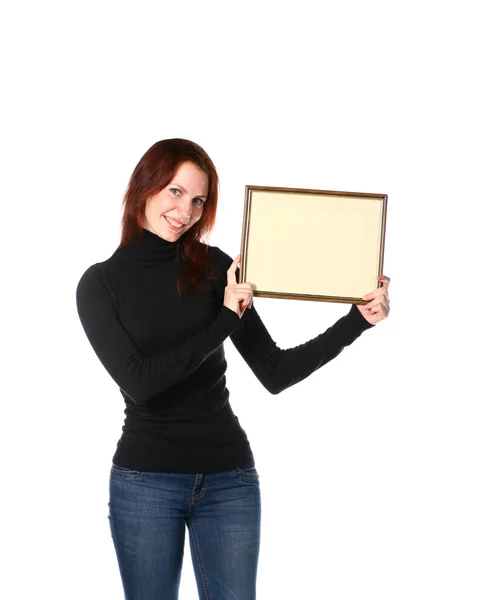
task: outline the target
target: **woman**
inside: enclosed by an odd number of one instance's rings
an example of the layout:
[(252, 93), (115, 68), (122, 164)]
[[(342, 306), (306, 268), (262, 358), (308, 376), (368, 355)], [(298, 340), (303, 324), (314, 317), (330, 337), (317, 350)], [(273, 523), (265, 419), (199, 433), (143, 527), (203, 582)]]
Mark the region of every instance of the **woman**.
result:
[(200, 599), (255, 599), (261, 516), (259, 477), (247, 436), (231, 408), (225, 375), (226, 367), (223, 344), (228, 335), (255, 375), (272, 395), (299, 382), (340, 353), (363, 332), (388, 315), (388, 278), (382, 277), (383, 286), (364, 297), (371, 301), (363, 306), (352, 306), (350, 312), (321, 335), (295, 348), (283, 350), (276, 346), (252, 304), (253, 295), (250, 283), (237, 284), (238, 255), (234, 260), (221, 250), (200, 241), (214, 226), (218, 196), (218, 177), (212, 161), (201, 147), (183, 138), (158, 141), (143, 156), (132, 174), (125, 194), (121, 244), (110, 258), (87, 268), (76, 289), (78, 315), (94, 351), (119, 388), (125, 401), (125, 421), (111, 467), (108, 516), (126, 598), (133, 600), (173, 600), (178, 598), (186, 526), (189, 531), (191, 553)]

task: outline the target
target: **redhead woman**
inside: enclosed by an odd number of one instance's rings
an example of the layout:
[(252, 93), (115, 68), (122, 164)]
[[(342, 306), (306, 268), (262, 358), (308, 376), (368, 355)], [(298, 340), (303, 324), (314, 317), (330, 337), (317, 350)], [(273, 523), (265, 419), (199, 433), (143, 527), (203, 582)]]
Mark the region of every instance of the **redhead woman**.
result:
[(79, 318), (95, 354), (119, 388), (125, 404), (125, 419), (110, 469), (108, 518), (126, 600), (177, 600), (187, 531), (200, 600), (255, 600), (261, 521), (260, 479), (247, 435), (232, 408), (226, 380), (226, 362), (223, 345), (228, 336), (262, 385), (273, 395), (301, 382), (389, 314), (388, 277), (380, 277), (382, 286), (365, 297), (370, 301), (364, 306), (352, 305), (348, 313), (316, 337), (294, 348), (282, 349), (275, 344), (255, 308), (251, 283), (236, 283), (240, 256), (232, 258), (219, 248), (202, 242), (214, 225), (218, 200), (218, 176), (212, 160), (200, 146), (185, 139), (169, 139), (156, 142), (142, 157), (131, 176), (124, 198), (121, 243), (108, 259), (91, 265), (82, 275), (75, 292)]

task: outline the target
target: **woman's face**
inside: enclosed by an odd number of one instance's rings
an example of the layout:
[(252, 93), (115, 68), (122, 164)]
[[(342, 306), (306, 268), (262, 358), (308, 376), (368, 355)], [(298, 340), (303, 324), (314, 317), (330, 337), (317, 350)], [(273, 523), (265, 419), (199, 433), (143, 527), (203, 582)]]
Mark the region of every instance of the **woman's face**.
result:
[(145, 210), (145, 219), (143, 227), (169, 242), (176, 242), (182, 234), (189, 229), (201, 218), (208, 191), (208, 178), (207, 174), (191, 162), (185, 162), (180, 165), (170, 183), (162, 190), (147, 200)]

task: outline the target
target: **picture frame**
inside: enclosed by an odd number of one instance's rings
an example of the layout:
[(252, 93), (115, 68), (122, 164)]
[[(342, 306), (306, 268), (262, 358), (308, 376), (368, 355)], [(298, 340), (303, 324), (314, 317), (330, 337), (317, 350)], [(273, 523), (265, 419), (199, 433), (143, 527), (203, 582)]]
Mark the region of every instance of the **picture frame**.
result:
[(241, 244), (241, 258), (238, 283), (251, 282), (254, 296), (262, 297), (359, 304), (367, 304), (361, 297), (381, 286), (376, 277), (383, 272), (387, 203), (388, 195), (382, 194), (246, 185)]

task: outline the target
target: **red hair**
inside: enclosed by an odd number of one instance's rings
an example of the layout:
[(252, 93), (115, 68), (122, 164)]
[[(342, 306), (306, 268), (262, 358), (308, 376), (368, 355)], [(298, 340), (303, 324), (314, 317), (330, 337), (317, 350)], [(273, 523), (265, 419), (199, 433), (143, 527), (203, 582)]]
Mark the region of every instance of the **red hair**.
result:
[(206, 173), (208, 177), (208, 191), (201, 218), (178, 239), (178, 249), (185, 264), (177, 284), (178, 292), (180, 296), (187, 290), (195, 290), (201, 280), (209, 278), (213, 275), (212, 263), (208, 251), (208, 245), (200, 240), (212, 230), (215, 222), (218, 198), (218, 176), (215, 166), (206, 152), (198, 144), (186, 139), (175, 138), (158, 141), (146, 151), (136, 166), (130, 178), (123, 200), (122, 233), (119, 248), (141, 239), (147, 200), (167, 186), (182, 163), (189, 161)]

